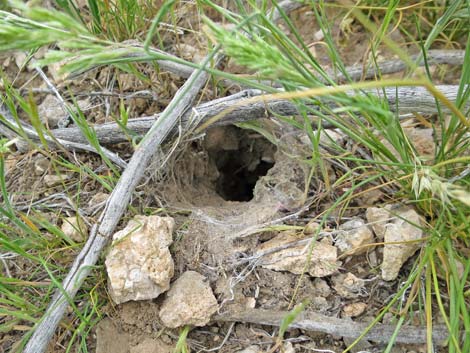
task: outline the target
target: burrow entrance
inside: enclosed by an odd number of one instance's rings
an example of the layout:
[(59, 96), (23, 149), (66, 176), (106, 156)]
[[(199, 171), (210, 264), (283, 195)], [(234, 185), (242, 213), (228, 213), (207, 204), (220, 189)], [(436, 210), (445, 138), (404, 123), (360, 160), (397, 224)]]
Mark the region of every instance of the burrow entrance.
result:
[(277, 148), (260, 134), (253, 131), (239, 128), (231, 126), (213, 128), (207, 131), (206, 137), (204, 143), (210, 159), (216, 167), (218, 171), (218, 176), (215, 187), (217, 194), (227, 201), (238, 201), (243, 202), (250, 201), (253, 197), (253, 193), (256, 183), (260, 177), (265, 176), (270, 168), (274, 166), (274, 154)]

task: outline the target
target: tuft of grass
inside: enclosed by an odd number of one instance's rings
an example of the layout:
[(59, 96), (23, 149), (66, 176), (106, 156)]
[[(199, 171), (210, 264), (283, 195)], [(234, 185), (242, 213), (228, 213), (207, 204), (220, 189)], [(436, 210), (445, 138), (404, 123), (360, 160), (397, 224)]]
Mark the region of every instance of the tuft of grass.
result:
[[(0, 332), (4, 334), (12, 334), (16, 332), (27, 332), (31, 330), (45, 311), (55, 290), (60, 287), (63, 278), (68, 270), (69, 263), (78, 252), (81, 247), (63, 233), (59, 227), (46, 219), (43, 215), (44, 209), (36, 210), (32, 205), (27, 213), (18, 210), (11, 204), (5, 177), (5, 158), (11, 153), (10, 147), (17, 141), (2, 139), (0, 145), (0, 187), (3, 204), (0, 208), (0, 265), (2, 269), (0, 279), (1, 304), (0, 313), (2, 320), (0, 327)], [(78, 307), (72, 303), (72, 308), (75, 316), (74, 323), (68, 328), (73, 336), (67, 342), (69, 352), (75, 346), (75, 342), (80, 342), (81, 347), (86, 347), (85, 340), (98, 319), (101, 306), (104, 304), (103, 296), (98, 296), (97, 290), (102, 284), (103, 280), (94, 278), (90, 280), (76, 299), (76, 303), (84, 303)], [(30, 335), (26, 334), (23, 338), (14, 344), (11, 351), (18, 351), (26, 342)], [(68, 194), (69, 200), (77, 199), (76, 195)], [(61, 162), (62, 166), (66, 165), (71, 166), (70, 162)]]
[[(79, 21), (88, 28), (91, 32), (113, 41), (118, 42), (130, 39), (138, 39), (148, 30), (149, 24), (158, 10), (158, 2), (146, 0), (145, 1), (131, 0), (118, 0), (106, 1), (88, 0), (86, 8), (78, 8), (73, 0), (56, 0), (57, 5), (71, 16)], [(91, 17), (91, 21), (87, 20)]]
[(189, 348), (187, 344), (187, 336), (191, 328), (191, 327), (187, 325), (181, 329), (175, 348), (173, 352), (176, 353), (188, 353), (190, 352)]

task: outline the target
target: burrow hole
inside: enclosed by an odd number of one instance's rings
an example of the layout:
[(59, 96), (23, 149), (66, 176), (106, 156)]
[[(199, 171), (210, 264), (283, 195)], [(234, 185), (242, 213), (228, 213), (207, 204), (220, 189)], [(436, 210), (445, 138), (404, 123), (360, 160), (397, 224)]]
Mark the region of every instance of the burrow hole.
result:
[(215, 187), (217, 194), (227, 201), (239, 201), (244, 202), (249, 201), (253, 198), (253, 194), (256, 183), (260, 177), (265, 176), (270, 168), (274, 165), (274, 154), (277, 148), (260, 134), (256, 132), (231, 126), (216, 127), (207, 131), (205, 142), (205, 147), (208, 152), (210, 158), (217, 168), (219, 175)]

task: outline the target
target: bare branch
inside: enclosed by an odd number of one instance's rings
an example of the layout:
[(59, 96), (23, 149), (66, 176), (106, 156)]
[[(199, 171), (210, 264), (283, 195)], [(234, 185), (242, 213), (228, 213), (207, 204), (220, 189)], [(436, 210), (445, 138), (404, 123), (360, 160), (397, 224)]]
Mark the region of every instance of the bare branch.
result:
[[(366, 329), (368, 324), (339, 318), (331, 317), (317, 313), (310, 313), (301, 313), (289, 327), (310, 331), (319, 332), (354, 339), (358, 338)], [(263, 325), (280, 326), (282, 321), (290, 312), (284, 311), (276, 311), (260, 309), (248, 309), (250, 310), (229, 312), (216, 315), (213, 319), (217, 321), (251, 323)], [(404, 326), (395, 338), (397, 343), (414, 344), (419, 344), (426, 343), (426, 328), (411, 326)], [(364, 339), (382, 343), (388, 343), (394, 335), (396, 329), (396, 325), (377, 324), (365, 335)], [(445, 341), (448, 337), (448, 332), (446, 328), (442, 326), (435, 326), (433, 330), (433, 341), (439, 345), (444, 345)]]
[[(22, 122), (20, 128), (15, 120), (11, 115), (9, 111), (5, 110), (4, 106), (0, 106), (0, 115), (4, 117), (4, 121), (0, 121), (0, 133), (10, 138), (21, 136), (11, 129), (5, 124), (6, 122), (12, 126), (25, 133), (27, 137), (35, 142), (41, 142), (38, 134), (33, 127)], [(62, 148), (68, 151), (84, 151), (99, 154), (99, 153), (94, 147), (90, 145), (87, 139), (82, 135), (84, 138), (79, 142), (68, 139), (63, 139), (59, 137), (55, 137), (53, 138), (44, 134), (44, 138), (50, 147)], [(120, 167), (125, 168), (127, 164), (124, 160), (119, 157), (116, 153), (112, 152), (101, 146), (102, 153), (111, 161)], [(27, 142), (22, 139), (19, 141), (26, 146)]]
[[(291, 101), (279, 99), (247, 105), (243, 105), (243, 101), (250, 97), (261, 95), (263, 91), (251, 89), (242, 91), (233, 95), (204, 103), (183, 114), (181, 121), (183, 126), (189, 124), (193, 116), (199, 117), (201, 125), (217, 115), (227, 112), (214, 126), (227, 125), (262, 118), (272, 114), (284, 116), (290, 116), (298, 114), (297, 106)], [(437, 113), (435, 98), (423, 87), (394, 87), (383, 90), (371, 90), (367, 92), (387, 99), (392, 111), (398, 110), (399, 116), (415, 112), (423, 114), (432, 114)], [(93, 126), (100, 143), (107, 144), (120, 143), (130, 139), (115, 122)], [(155, 121), (159, 119), (160, 114), (152, 116), (133, 119), (128, 122), (127, 128), (139, 136), (145, 134)], [(80, 143), (86, 143), (86, 139), (77, 127), (61, 129), (56, 129), (51, 132), (58, 138)], [(455, 101), (459, 86), (447, 85), (442, 85), (435, 87), (443, 92), (450, 101)], [(334, 107), (333, 103), (326, 98), (324, 103)], [(323, 127), (330, 127), (327, 122), (323, 122)], [(448, 112), (446, 107), (442, 106), (441, 111)], [(313, 124), (319, 118), (312, 116)], [(356, 93), (350, 92), (351, 95)]]
[[(40, 323), (35, 328), (34, 333), (24, 349), (24, 353), (40, 353), (44, 352), (69, 303), (74, 297), (100, 256), (101, 252), (108, 242), (116, 226), (127, 207), (132, 193), (142, 177), (146, 167), (160, 145), (185, 111), (192, 105), (193, 101), (204, 85), (207, 79), (207, 73), (196, 70), (178, 91), (159, 119), (155, 123), (144, 138), (132, 157), (113, 191), (99, 220), (92, 228), (89, 239), (80, 253), (75, 260), (69, 273), (62, 284), (62, 290), (57, 291)], [(204, 62), (204, 66), (209, 61), (209, 57)]]

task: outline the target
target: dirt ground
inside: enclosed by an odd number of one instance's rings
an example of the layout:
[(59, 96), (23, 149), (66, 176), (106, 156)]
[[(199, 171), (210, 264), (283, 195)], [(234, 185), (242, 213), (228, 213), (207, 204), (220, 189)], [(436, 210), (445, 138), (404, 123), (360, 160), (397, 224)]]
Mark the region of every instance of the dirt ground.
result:
[[(308, 162), (312, 155), (301, 133), (268, 117), (261, 123), (277, 140), (276, 146), (257, 132), (232, 126), (212, 128), (202, 137), (187, 138), (177, 148), (163, 168), (156, 169), (161, 160), (157, 158), (147, 170), (145, 180), (137, 189), (132, 204), (135, 214), (162, 209), (159, 215), (170, 215), (176, 222), (174, 241), (170, 249), (175, 265), (174, 279), (189, 270), (198, 272), (206, 278), (219, 304), (218, 315), (230, 312), (244, 312), (255, 308), (276, 311), (288, 311), (300, 303), (307, 303), (305, 311), (357, 322), (369, 323), (395, 294), (411, 269), (414, 258), (405, 263), (397, 279), (387, 282), (380, 278), (380, 265), (383, 254), (382, 247), (372, 247), (362, 254), (341, 257), (334, 262), (332, 272), (320, 277), (270, 269), (260, 265), (252, 258), (256, 251), (281, 234), (300, 240), (311, 237), (305, 229), (345, 191), (328, 189), (321, 177), (322, 170), (311, 170)], [(184, 80), (167, 73), (156, 73), (151, 65), (142, 63), (135, 66), (148, 79), (142, 80), (113, 68), (102, 68), (88, 73), (73, 82), (60, 82), (60, 78), (55, 79), (52, 67), (45, 69), (66, 97), (72, 91), (84, 105), (84, 112), (91, 124), (106, 123), (119, 108), (119, 98), (87, 94), (96, 91), (105, 91), (109, 86), (123, 94), (139, 91), (151, 91), (157, 98), (146, 96), (127, 100), (126, 105), (132, 117), (155, 114), (162, 111)], [(165, 328), (158, 317), (164, 294), (156, 299), (115, 305), (110, 301), (99, 310), (100, 320), (87, 338), (88, 350), (100, 353), (128, 353), (172, 352), (180, 334), (180, 330)], [(11, 158), (7, 176), (7, 186), (14, 204), (26, 209), (37, 201), (41, 201), (35, 215), (59, 225), (61, 216), (70, 212), (65, 201), (61, 210), (46, 204), (47, 197), (61, 192), (62, 184), (47, 183), (47, 175), (65, 172), (59, 164), (51, 165), (49, 156), (35, 151), (18, 151)], [(275, 346), (278, 329), (272, 326), (213, 319), (207, 326), (190, 329), (187, 342), (192, 352), (268, 352)], [(341, 352), (351, 343), (349, 339), (300, 329), (286, 331), (280, 352)], [(369, 38), (352, 24), (348, 32), (339, 30), (343, 14), (332, 14), (334, 34), (346, 65), (362, 64), (369, 57)], [(79, 204), (91, 221), (96, 218), (109, 192), (92, 178), (80, 180), (80, 173), (71, 173), (64, 182), (68, 194), (81, 193)], [(325, 233), (337, 229), (339, 225), (356, 217), (365, 219), (366, 208), (393, 202), (393, 190), (366, 193), (347, 207), (333, 212), (323, 226)], [(175, 54), (188, 59), (204, 55), (204, 36), (197, 32), (199, 23), (193, 16), (181, 16), (180, 27), (194, 29), (178, 37), (178, 45), (170, 46)], [(5, 74), (13, 80), (15, 87), (26, 92), (33, 88), (45, 88), (44, 84), (32, 69), (22, 68), (22, 55), (16, 55), (1, 58)], [(319, 33), (312, 13), (301, 9), (292, 13), (291, 18), (319, 61), (327, 67), (329, 63), (324, 47), (317, 44)], [(97, 156), (78, 153), (72, 156), (103, 176), (110, 172)], [(210, 85), (199, 99), (205, 101), (234, 92), (236, 88), (225, 89)], [(70, 334), (61, 326), (55, 342), (50, 345), (50, 352), (63, 352)], [(356, 352), (382, 352), (387, 344), (363, 341), (351, 351)], [(348, 273), (360, 278), (362, 284), (357, 291), (342, 290), (341, 283)], [(343, 175), (345, 171), (326, 158), (325, 164), (331, 184)], [(92, 281), (97, 281), (99, 294), (107, 297), (105, 273), (96, 271)], [(392, 352), (424, 352), (424, 345), (397, 345)], [(132, 148), (126, 143), (111, 148), (125, 159), (131, 156)], [(64, 253), (60, 260), (61, 264), (71, 263), (79, 248)], [(458, 72), (451, 72), (440, 80), (444, 83), (454, 82)], [(326, 246), (333, 246), (335, 237), (325, 236), (318, 239)], [(238, 72), (243, 69), (226, 61), (224, 70)], [(48, 94), (34, 93), (35, 102), (40, 106)], [(406, 46), (404, 38), (397, 32), (393, 37), (399, 46)], [(18, 277), (28, 270), (26, 261), (24, 266), (17, 266)], [(392, 315), (385, 315), (382, 323), (394, 323)], [(393, 58), (385, 48), (380, 54), (382, 58)], [(354, 152), (356, 147), (344, 140), (344, 146)], [(9, 343), (22, 336), (20, 331), (17, 336), (10, 335)], [(172, 150), (171, 142), (163, 150)], [(74, 319), (70, 316), (67, 321), (70, 325)], [(164, 40), (173, 41), (168, 34)], [(63, 152), (53, 152), (55, 157)], [(284, 228), (275, 227), (282, 223)]]

